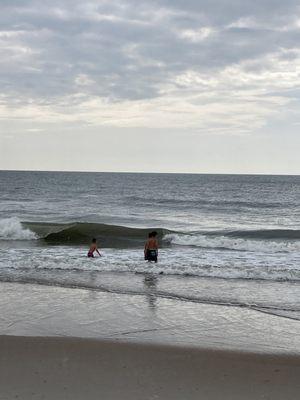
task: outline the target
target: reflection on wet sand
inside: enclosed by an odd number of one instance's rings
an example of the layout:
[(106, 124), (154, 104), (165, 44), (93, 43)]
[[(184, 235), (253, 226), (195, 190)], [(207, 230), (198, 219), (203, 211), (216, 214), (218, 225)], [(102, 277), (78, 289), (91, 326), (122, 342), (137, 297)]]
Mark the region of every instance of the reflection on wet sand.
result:
[(149, 304), (149, 308), (154, 309), (156, 308), (157, 296), (157, 277), (154, 275), (149, 273), (145, 275), (144, 280), (145, 293)]

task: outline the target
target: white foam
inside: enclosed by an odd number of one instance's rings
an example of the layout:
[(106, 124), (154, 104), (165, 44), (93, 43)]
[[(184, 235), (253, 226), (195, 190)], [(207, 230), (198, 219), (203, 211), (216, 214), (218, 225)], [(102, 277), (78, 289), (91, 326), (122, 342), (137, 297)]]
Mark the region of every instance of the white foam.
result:
[(190, 275), (204, 277), (231, 279), (252, 279), (300, 281), (300, 269), (299, 265), (300, 257), (293, 254), (270, 254), (260, 258), (254, 253), (240, 253), (230, 251), (226, 252), (215, 250), (203, 251), (198, 248), (188, 248), (184, 253), (179, 249), (161, 249), (159, 253), (159, 260), (158, 264), (148, 263), (143, 260), (143, 249), (136, 250), (132, 249), (108, 249), (102, 250), (103, 257), (96, 257), (90, 260), (86, 255), (86, 248), (56, 247), (46, 248), (41, 247), (26, 249), (6, 249), (0, 250), (0, 272), (18, 274), (18, 270), (26, 270), (41, 274), (45, 278), (47, 272), (57, 274), (57, 279), (65, 280), (68, 273), (73, 271), (82, 272), (92, 271), (105, 272), (116, 272), (151, 273), (158, 274), (163, 271), (165, 275)]
[(36, 234), (28, 229), (23, 228), (21, 223), (19, 219), (15, 217), (10, 217), (12, 218), (1, 219), (0, 222), (0, 240), (32, 240), (37, 238)]
[(164, 238), (165, 241), (171, 244), (186, 246), (193, 246), (205, 248), (221, 248), (233, 250), (267, 253), (274, 252), (300, 252), (300, 242), (290, 241), (269, 241), (236, 238), (221, 236), (217, 237), (207, 236), (199, 234), (187, 235), (189, 234), (167, 234)]

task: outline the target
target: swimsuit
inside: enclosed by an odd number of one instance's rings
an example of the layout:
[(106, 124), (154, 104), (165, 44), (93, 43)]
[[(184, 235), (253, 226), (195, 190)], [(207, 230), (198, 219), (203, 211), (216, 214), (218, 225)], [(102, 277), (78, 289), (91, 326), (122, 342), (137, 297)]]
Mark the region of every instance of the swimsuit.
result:
[(145, 260), (152, 261), (158, 262), (157, 261), (158, 251), (155, 249), (147, 249), (145, 257)]
[(90, 257), (94, 258), (93, 252), (91, 251), (89, 251), (87, 256)]

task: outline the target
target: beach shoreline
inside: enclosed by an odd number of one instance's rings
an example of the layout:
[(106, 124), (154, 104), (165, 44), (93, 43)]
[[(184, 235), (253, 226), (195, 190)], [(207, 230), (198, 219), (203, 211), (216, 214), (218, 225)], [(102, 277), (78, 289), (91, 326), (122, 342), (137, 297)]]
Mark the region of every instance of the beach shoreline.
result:
[(299, 321), (258, 311), (250, 308), (192, 302), (161, 297), (150, 287), (149, 293), (135, 294), (114, 293), (105, 291), (30, 284), (0, 282), (0, 335), (13, 336), (46, 337), (73, 337), (90, 339), (122, 341), (135, 343), (210, 349), (239, 352), (287, 355), (300, 355), (300, 342)]
[(254, 400), (258, 399), (295, 400), (300, 392), (299, 376), (300, 370), (299, 322), (282, 318), (236, 307), (202, 304), (142, 295), (117, 294), (85, 289), (75, 289), (52, 286), (2, 282), (0, 294), (0, 400), (23, 399), (61, 399), (65, 400), (98, 399), (150, 400), (157, 399)]

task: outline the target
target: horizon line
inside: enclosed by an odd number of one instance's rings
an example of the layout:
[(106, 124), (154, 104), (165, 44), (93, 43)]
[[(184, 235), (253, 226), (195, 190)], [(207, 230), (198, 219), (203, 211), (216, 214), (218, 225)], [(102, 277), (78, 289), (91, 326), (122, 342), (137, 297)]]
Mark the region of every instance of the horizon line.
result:
[(51, 170), (17, 169), (0, 169), (0, 172), (41, 172), (48, 173), (46, 172), (67, 173), (100, 173), (123, 174), (155, 174), (192, 175), (232, 175), (255, 176), (300, 176), (300, 173), (266, 173), (262, 172), (258, 173), (248, 172), (250, 173), (226, 172), (166, 172), (150, 171), (152, 172), (146, 171), (105, 171), (87, 170), (89, 171), (83, 170)]

